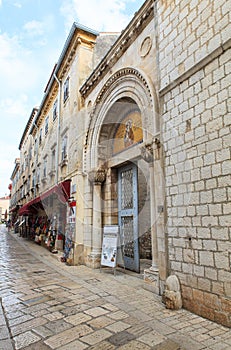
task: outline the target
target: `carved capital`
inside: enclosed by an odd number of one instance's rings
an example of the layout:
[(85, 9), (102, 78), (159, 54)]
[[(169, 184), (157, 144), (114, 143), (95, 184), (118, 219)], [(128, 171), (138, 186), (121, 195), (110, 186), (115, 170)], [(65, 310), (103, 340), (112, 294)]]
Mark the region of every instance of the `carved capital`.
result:
[(149, 141), (148, 141), (143, 145), (140, 147), (141, 155), (141, 156), (146, 162), (151, 163), (156, 160), (160, 159), (160, 150), (161, 144), (159, 139), (157, 138), (154, 139)]
[(152, 143), (148, 143), (148, 145), (146, 142), (146, 144), (140, 147), (141, 155), (141, 156), (146, 162), (151, 163), (152, 163), (154, 159), (153, 158), (153, 150)]
[(89, 181), (95, 184), (102, 184), (105, 180), (106, 176), (106, 172), (105, 169), (100, 168), (100, 169), (95, 170), (91, 170), (88, 175)]

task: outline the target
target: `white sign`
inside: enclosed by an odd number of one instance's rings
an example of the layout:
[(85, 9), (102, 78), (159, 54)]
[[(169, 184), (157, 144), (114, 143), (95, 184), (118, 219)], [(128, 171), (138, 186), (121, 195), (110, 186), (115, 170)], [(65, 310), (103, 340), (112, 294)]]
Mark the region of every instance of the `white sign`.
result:
[(113, 269), (116, 265), (117, 253), (117, 245), (118, 241), (119, 227), (117, 226), (106, 226), (104, 227), (103, 236), (102, 250), (101, 261), (101, 265), (106, 266), (113, 267)]

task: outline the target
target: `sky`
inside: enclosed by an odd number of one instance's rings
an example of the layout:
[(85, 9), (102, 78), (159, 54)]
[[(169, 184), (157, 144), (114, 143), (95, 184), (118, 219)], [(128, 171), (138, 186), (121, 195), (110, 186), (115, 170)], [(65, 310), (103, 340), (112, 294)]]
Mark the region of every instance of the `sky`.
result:
[(45, 88), (55, 63), (57, 62), (73, 22), (77, 22), (97, 31), (120, 31), (125, 28), (135, 13), (143, 4), (145, 0), (0, 0), (0, 128), (0, 198), (9, 194), (8, 187), (15, 163), (15, 159), (20, 157), (19, 144), (25, 127), (33, 108), (40, 105)]

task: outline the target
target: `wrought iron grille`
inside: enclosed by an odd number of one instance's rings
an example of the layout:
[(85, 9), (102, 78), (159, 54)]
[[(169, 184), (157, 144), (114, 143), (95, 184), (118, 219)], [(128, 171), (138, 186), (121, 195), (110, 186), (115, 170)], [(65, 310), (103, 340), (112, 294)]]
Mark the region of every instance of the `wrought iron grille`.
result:
[(133, 217), (131, 216), (127, 216), (125, 217), (121, 217), (121, 234), (122, 238), (123, 250), (124, 256), (131, 257), (129, 258), (134, 258), (134, 242), (133, 223)]
[(123, 171), (121, 175), (121, 180), (122, 190), (121, 197), (122, 195), (121, 202), (121, 208), (122, 210), (127, 209), (132, 209), (133, 207), (133, 173), (132, 169), (128, 169), (128, 170)]

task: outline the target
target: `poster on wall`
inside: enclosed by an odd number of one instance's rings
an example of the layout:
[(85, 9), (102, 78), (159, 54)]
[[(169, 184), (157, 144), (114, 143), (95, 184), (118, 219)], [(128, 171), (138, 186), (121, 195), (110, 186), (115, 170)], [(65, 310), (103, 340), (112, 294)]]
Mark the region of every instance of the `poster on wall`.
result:
[(104, 266), (112, 267), (112, 268), (116, 267), (117, 255), (117, 247), (119, 231), (119, 227), (117, 226), (105, 226), (103, 230), (103, 237), (102, 250), (101, 261), (101, 265)]

